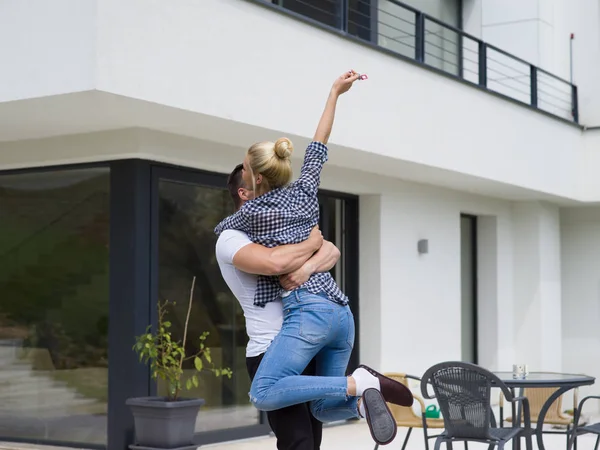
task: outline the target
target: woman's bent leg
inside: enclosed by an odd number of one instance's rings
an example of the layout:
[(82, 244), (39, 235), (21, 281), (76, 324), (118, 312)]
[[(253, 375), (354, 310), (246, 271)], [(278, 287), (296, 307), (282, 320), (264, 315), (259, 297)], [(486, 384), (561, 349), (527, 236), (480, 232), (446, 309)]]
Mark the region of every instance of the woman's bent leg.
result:
[[(350, 357), (353, 347), (355, 335), (355, 327), (353, 314), (349, 308), (339, 309), (337, 322), (338, 328), (334, 341), (328, 346), (323, 348), (318, 354), (316, 358), (317, 367), (316, 374), (327, 377), (337, 377), (345, 375)], [(311, 410), (314, 416), (319, 420), (323, 422), (328, 422), (342, 420), (359, 417), (357, 406), (358, 397), (349, 397), (341, 404), (340, 399), (322, 398), (311, 402)]]
[[(314, 295), (302, 290), (293, 293), (284, 300), (284, 322), (281, 331), (269, 347), (253, 381), (250, 393), (251, 401), (258, 409), (267, 411), (281, 408), (299, 403), (326, 398), (332, 400), (332, 407), (337, 402), (341, 408), (347, 409), (346, 403), (347, 395), (347, 379), (342, 371), (338, 377), (306, 376), (299, 375), (314, 356), (332, 341), (338, 335), (338, 311), (345, 308), (323, 297)], [(355, 417), (350, 412), (346, 412), (344, 418)]]

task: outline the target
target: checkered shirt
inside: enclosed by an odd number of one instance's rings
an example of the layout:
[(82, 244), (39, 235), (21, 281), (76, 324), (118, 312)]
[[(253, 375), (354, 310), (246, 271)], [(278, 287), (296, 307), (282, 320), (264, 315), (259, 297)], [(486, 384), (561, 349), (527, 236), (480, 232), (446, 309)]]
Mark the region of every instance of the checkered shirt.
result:
[[(318, 142), (312, 142), (307, 148), (299, 179), (288, 186), (272, 190), (246, 203), (234, 214), (223, 220), (214, 230), (217, 235), (228, 228), (245, 232), (251, 241), (270, 248), (281, 245), (299, 243), (305, 241), (313, 228), (319, 222), (319, 207), (317, 196), (323, 164), (327, 161), (327, 146)], [(313, 294), (325, 293), (330, 300), (343, 305), (348, 304), (348, 300), (329, 273), (314, 273), (300, 288), (306, 289)], [(253, 305), (264, 307), (268, 303), (279, 299), (284, 292), (280, 285), (278, 276), (267, 276), (259, 275)]]

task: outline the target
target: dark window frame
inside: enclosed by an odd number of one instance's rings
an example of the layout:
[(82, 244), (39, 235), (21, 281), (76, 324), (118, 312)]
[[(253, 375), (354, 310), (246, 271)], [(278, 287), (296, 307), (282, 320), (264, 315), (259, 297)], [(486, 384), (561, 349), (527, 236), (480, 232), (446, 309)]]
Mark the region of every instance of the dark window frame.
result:
[(471, 263), (472, 283), (471, 287), (473, 294), (473, 311), (472, 309), (473, 319), (471, 324), (473, 331), (473, 345), (472, 349), (474, 357), (474, 361), (467, 361), (477, 364), (479, 359), (478, 330), (478, 303), (479, 299), (478, 292), (478, 216), (470, 214), (462, 213), (460, 215), (460, 220), (467, 219), (471, 222), (472, 232), (470, 236), (471, 240)]
[[(110, 188), (109, 192), (112, 193), (113, 186), (112, 179), (112, 162), (108, 161), (102, 161), (100, 162), (75, 164), (67, 164), (48, 166), (43, 166), (0, 170), (0, 176), (26, 174), (44, 173), (74, 170), (99, 169), (109, 169), (110, 184)], [(82, 443), (78, 442), (57, 440), (53, 439), (44, 439), (34, 438), (30, 439), (17, 437), (0, 435), (0, 441), (19, 443), (25, 443), (37, 445), (47, 445), (59, 447), (74, 448), (82, 448)], [(85, 443), (85, 448), (102, 450), (107, 448), (107, 445), (90, 443)], [(110, 213), (110, 223), (109, 227), (112, 227), (112, 196), (111, 194)], [(110, 367), (109, 370), (109, 398), (108, 403), (110, 406)], [(109, 253), (109, 272), (112, 265), (111, 255)], [(111, 310), (110, 300), (109, 299), (109, 319)], [(110, 346), (110, 335), (111, 331), (109, 325), (109, 348)], [(107, 434), (107, 442), (108, 440), (108, 432)]]

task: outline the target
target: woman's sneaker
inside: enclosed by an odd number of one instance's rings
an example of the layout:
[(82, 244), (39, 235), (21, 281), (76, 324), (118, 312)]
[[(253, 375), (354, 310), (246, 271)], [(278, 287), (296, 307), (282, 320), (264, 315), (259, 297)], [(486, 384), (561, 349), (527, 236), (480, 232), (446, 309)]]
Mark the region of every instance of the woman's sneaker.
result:
[(364, 407), (366, 419), (373, 439), (378, 445), (387, 445), (393, 441), (397, 432), (397, 424), (391, 413), (381, 392), (373, 388), (367, 388), (363, 394), (362, 399), (362, 403)]

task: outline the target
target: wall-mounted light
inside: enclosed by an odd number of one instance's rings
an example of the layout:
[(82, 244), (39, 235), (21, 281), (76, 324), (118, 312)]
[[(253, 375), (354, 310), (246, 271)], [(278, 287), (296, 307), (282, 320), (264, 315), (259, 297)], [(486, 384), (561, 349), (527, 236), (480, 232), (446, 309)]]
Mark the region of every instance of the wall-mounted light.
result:
[(426, 239), (422, 239), (418, 241), (417, 245), (418, 253), (421, 254), (427, 254), (429, 249), (428, 248), (428, 240)]

